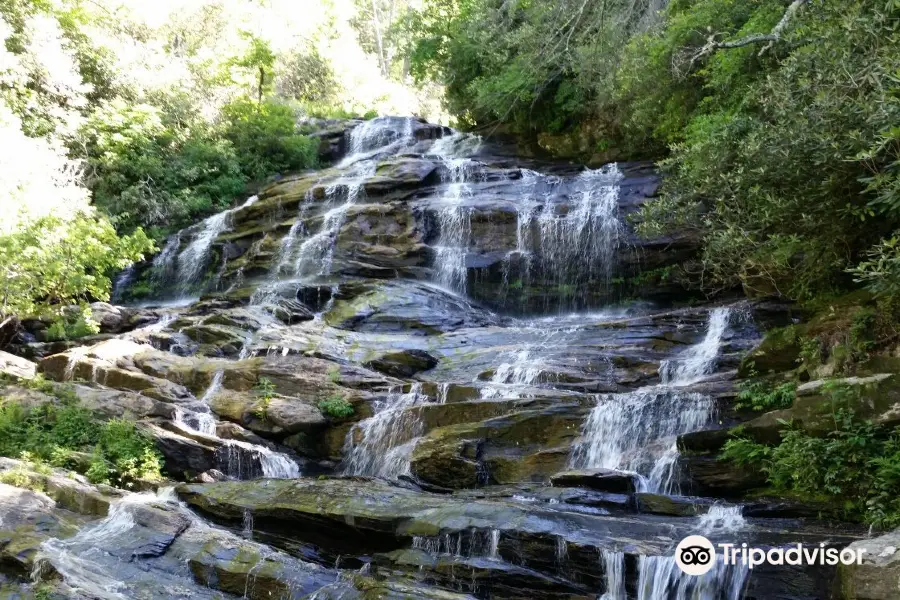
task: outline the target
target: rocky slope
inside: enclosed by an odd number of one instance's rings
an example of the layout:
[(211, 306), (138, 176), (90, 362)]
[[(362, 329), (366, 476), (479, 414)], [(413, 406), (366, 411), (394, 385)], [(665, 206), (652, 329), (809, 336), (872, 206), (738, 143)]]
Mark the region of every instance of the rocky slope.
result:
[[(0, 500), (7, 509), (0, 524), (0, 563), (11, 568), (5, 589), (27, 594), (31, 572), (64, 597), (435, 598), (824, 598), (837, 586), (833, 567), (744, 569), (719, 566), (700, 579), (680, 574), (671, 555), (678, 541), (692, 533), (774, 547), (800, 541), (844, 547), (866, 535), (858, 526), (818, 522), (799, 506), (746, 499), (760, 475), (736, 471), (713, 458), (727, 428), (749, 418), (732, 409), (739, 360), (759, 343), (761, 326), (785, 316), (760, 303), (737, 302), (685, 307), (688, 293), (648, 275), (691, 255), (696, 242), (688, 235), (648, 241), (635, 238), (626, 217), (654, 194), (659, 180), (647, 164), (618, 164), (591, 171), (572, 165), (515, 162), (474, 138), (414, 119), (381, 118), (337, 125), (321, 135), (323, 156), (335, 158), (332, 168), (282, 178), (239, 206), (174, 235), (155, 259), (124, 274), (116, 296), (130, 307), (96, 305), (103, 331), (80, 344), (42, 342), (39, 322), (16, 350), (39, 361), (36, 369), (52, 381), (72, 383), (83, 404), (104, 416), (136, 419), (164, 455), (166, 472), (181, 485), (135, 496), (82, 486), (68, 494), (45, 482), (38, 493), (0, 486)], [(30, 402), (53, 401), (51, 397), (9, 385), (2, 394)], [(7, 360), (19, 376), (30, 376), (29, 364)]]

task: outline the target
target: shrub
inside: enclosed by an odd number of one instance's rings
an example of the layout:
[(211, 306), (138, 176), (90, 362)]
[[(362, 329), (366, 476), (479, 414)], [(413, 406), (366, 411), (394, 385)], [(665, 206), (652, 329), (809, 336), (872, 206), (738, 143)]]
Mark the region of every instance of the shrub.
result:
[(276, 388), (270, 379), (264, 377), (260, 377), (257, 382), (254, 389), (255, 394), (260, 398), (259, 403), (254, 410), (254, 415), (261, 420), (267, 420), (268, 416), (268, 411), (271, 400), (274, 397)]
[(227, 208), (233, 199), (244, 192), (246, 182), (233, 147), (227, 141), (214, 138), (214, 132), (198, 125), (193, 130), (171, 121), (161, 109), (147, 104), (129, 105), (120, 99), (103, 105), (94, 111), (82, 131), (83, 143), (88, 152), (87, 161), (92, 174), (87, 183), (93, 192), (95, 204), (107, 213), (120, 231), (130, 231), (139, 226), (170, 231), (186, 225), (200, 217)]
[(354, 414), (355, 410), (353, 406), (341, 395), (336, 394), (318, 403), (320, 410), (326, 415), (333, 418), (340, 419), (346, 418)]
[(835, 428), (822, 437), (816, 437), (785, 423), (781, 442), (774, 446), (762, 445), (739, 434), (726, 443), (720, 455), (720, 459), (741, 465), (759, 467), (766, 473), (768, 482), (776, 492), (796, 494), (809, 498), (829, 501), (842, 508), (847, 516), (869, 522), (882, 527), (896, 527), (900, 522), (900, 429), (896, 429), (886, 437), (870, 422), (856, 419), (850, 411), (841, 408), (834, 415)]
[(317, 166), (318, 145), (316, 141), (295, 132), (295, 115), (289, 107), (272, 101), (255, 102), (245, 98), (228, 104), (222, 110), (222, 131), (224, 136), (233, 145), (242, 172), (249, 180), (260, 181), (272, 175)]
[(92, 455), (91, 463), (85, 473), (91, 481), (129, 487), (137, 480), (160, 480), (162, 461), (152, 442), (138, 431), (133, 422), (116, 419), (104, 423), (97, 420), (91, 412), (76, 401), (67, 400), (57, 404), (47, 403), (29, 410), (14, 402), (3, 402), (0, 406), (0, 455), (11, 457), (23, 456), (39, 466), (48, 463), (54, 466), (67, 468), (78, 467), (78, 462), (71, 460), (72, 453), (80, 452)]
[(763, 381), (754, 381), (743, 386), (738, 396), (735, 407), (739, 409), (747, 409), (755, 411), (765, 411), (788, 408), (792, 405), (795, 398), (796, 385), (792, 383), (784, 383), (772, 389)]

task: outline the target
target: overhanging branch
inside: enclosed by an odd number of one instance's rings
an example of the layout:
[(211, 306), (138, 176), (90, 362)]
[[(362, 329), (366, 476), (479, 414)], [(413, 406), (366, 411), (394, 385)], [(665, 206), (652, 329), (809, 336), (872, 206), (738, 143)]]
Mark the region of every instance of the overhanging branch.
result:
[[(687, 61), (688, 71), (692, 69), (695, 63), (709, 56), (719, 49), (732, 49), (757, 44), (765, 44), (759, 51), (758, 56), (762, 56), (766, 52), (777, 42), (780, 41), (783, 32), (802, 5), (806, 4), (811, 0), (793, 0), (786, 10), (782, 17), (769, 33), (763, 34), (752, 34), (734, 41), (720, 41), (715, 39), (722, 34), (712, 32), (708, 37), (706, 42), (698, 51), (682, 53), (682, 57), (688, 54)], [(681, 61), (676, 60), (676, 66)], [(681, 69), (676, 68), (676, 72)]]

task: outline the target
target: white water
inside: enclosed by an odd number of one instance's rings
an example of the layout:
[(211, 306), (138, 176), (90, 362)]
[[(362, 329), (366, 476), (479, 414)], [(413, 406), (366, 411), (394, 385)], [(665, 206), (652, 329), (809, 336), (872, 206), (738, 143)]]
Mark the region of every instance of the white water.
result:
[(727, 307), (720, 307), (711, 310), (706, 335), (701, 342), (688, 348), (675, 359), (662, 362), (659, 370), (661, 382), (668, 385), (681, 386), (697, 382), (712, 373), (715, 369), (722, 339), (727, 330), (731, 309)]
[(209, 251), (214, 240), (229, 227), (228, 222), (230, 215), (230, 211), (223, 211), (208, 218), (201, 223), (198, 233), (190, 243), (178, 256), (178, 282), (183, 289), (187, 290), (196, 283), (198, 279), (203, 273), (209, 259)]
[(547, 201), (537, 218), (541, 258), (549, 277), (559, 286), (571, 286), (577, 289), (565, 290), (569, 295), (581, 292), (578, 288), (585, 285), (608, 285), (615, 263), (616, 253), (623, 235), (623, 226), (618, 215), (619, 183), (623, 176), (615, 163), (599, 169), (582, 173), (574, 184), (575, 188), (566, 211), (561, 213), (558, 206)]
[(705, 535), (724, 532), (731, 533), (743, 530), (747, 523), (742, 515), (742, 508), (740, 505), (728, 506), (720, 504), (715, 504), (710, 507), (708, 512), (698, 517), (698, 522), (697, 529)]
[(84, 527), (74, 536), (64, 540), (52, 538), (44, 542), (35, 558), (32, 578), (36, 581), (42, 579), (42, 574), (57, 571), (66, 587), (87, 597), (103, 600), (123, 600), (134, 597), (131, 592), (131, 586), (115, 577), (116, 573), (109, 568), (108, 561), (117, 562), (117, 558), (109, 554), (110, 549), (116, 548), (127, 542), (129, 532), (136, 524), (130, 507), (161, 501), (155, 494), (132, 494), (110, 506), (108, 514), (104, 519)]
[(604, 565), (604, 571), (605, 591), (599, 600), (623, 600), (626, 598), (625, 577), (625, 556), (623, 552), (602, 551), (601, 558)]
[[(223, 211), (207, 218), (201, 223), (195, 236), (185, 249), (178, 255), (177, 260), (178, 269), (177, 274), (179, 288), (184, 292), (189, 291), (198, 284), (208, 265), (212, 245), (216, 238), (229, 228), (232, 214), (238, 209), (250, 206), (258, 200), (258, 196), (250, 196), (240, 207)], [(167, 252), (163, 251), (158, 259)], [(168, 258), (164, 260), (172, 260)]]
[(196, 410), (187, 412), (180, 409), (176, 411), (175, 423), (185, 429), (219, 440), (223, 443), (220, 453), (220, 461), (225, 474), (238, 479), (245, 478), (252, 473), (254, 463), (258, 461), (263, 477), (270, 478), (293, 479), (301, 476), (301, 471), (297, 463), (285, 455), (265, 447), (237, 440), (223, 440), (217, 436), (216, 419), (209, 409), (209, 402), (222, 388), (225, 371), (219, 370), (214, 375), (210, 385), (200, 399), (201, 406)]
[(699, 600), (717, 598), (725, 600), (740, 600), (746, 580), (749, 574), (749, 568), (741, 565), (727, 566), (720, 560), (716, 560), (715, 566), (708, 572), (701, 576), (687, 575), (678, 567), (673, 556), (639, 556), (639, 575), (637, 595), (638, 600)]
[(432, 146), (432, 152), (440, 158), (443, 166), (441, 176), (445, 189), (440, 199), (441, 207), (437, 212), (440, 236), (436, 246), (435, 266), (437, 282), (446, 288), (462, 294), (466, 293), (467, 283), (466, 259), (471, 239), (471, 208), (464, 205), (471, 196), (470, 183), (480, 175), (480, 164), (468, 157), (477, 151), (481, 138), (464, 134), (457, 133), (439, 140)]
[(429, 398), (421, 393), (421, 384), (414, 384), (408, 393), (395, 392), (388, 395), (386, 400), (375, 403), (375, 415), (356, 424), (348, 434), (344, 448), (345, 461), (343, 471), (344, 475), (364, 475), (393, 479), (409, 472), (409, 460), (418, 438), (422, 433), (423, 425), (416, 415), (407, 409), (429, 402)]
[(412, 547), (423, 551), (433, 556), (443, 555), (458, 558), (485, 558), (493, 560), (501, 560), (499, 553), (499, 545), (501, 538), (501, 531), (497, 529), (484, 530), (473, 528), (469, 530), (435, 536), (414, 536)]
[(670, 494), (677, 491), (677, 482), (673, 479), (679, 453), (676, 444), (678, 435), (702, 429), (714, 419), (715, 402), (704, 394), (684, 392), (679, 387), (698, 381), (714, 370), (721, 342), (727, 328), (728, 308), (718, 308), (711, 311), (706, 334), (701, 342), (689, 348), (673, 363), (664, 364), (660, 369), (664, 384), (642, 388), (630, 393), (600, 395), (583, 428), (581, 439), (573, 449), (570, 465), (575, 468), (606, 468), (636, 473), (641, 491)]
[(522, 389), (536, 383), (543, 372), (540, 366), (542, 360), (538, 357), (534, 357), (529, 349), (518, 351), (513, 361), (501, 363), (492, 376), (489, 384), (481, 389), (480, 394), (482, 399), (502, 398), (515, 399), (523, 397)]

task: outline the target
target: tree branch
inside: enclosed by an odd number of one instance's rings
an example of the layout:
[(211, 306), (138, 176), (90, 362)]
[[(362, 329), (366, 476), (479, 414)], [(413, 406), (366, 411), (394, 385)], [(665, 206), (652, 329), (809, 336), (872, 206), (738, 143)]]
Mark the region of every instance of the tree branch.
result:
[(757, 55), (761, 56), (771, 48), (775, 42), (780, 41), (783, 32), (802, 5), (807, 3), (811, 0), (793, 0), (786, 10), (782, 17), (768, 34), (752, 34), (733, 41), (717, 41), (716, 37), (722, 34), (713, 33), (709, 35), (705, 44), (696, 52), (689, 57), (688, 70), (690, 70), (696, 62), (713, 54), (716, 50), (737, 48), (755, 44), (765, 43)]

